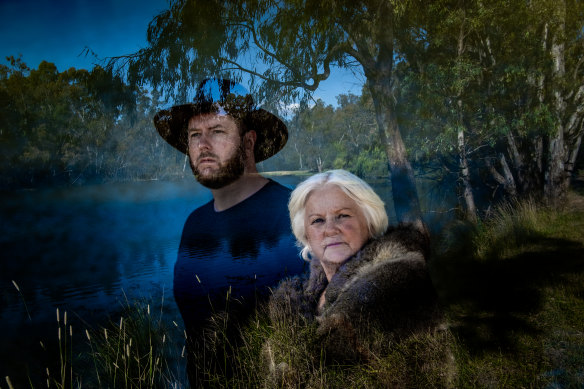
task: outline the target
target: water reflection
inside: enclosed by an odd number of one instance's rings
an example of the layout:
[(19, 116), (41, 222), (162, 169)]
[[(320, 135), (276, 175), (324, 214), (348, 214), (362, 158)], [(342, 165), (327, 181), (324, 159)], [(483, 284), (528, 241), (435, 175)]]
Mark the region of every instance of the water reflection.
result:
[[(112, 184), (53, 190), (0, 193), (0, 254), (0, 377), (11, 376), (13, 383), (20, 381), (14, 375), (19, 374), (25, 387), (26, 369), (44, 374), (45, 364), (39, 342), (55, 337), (56, 329), (55, 309), (68, 310), (79, 337), (77, 343), (83, 343), (82, 329), (89, 324), (97, 325), (118, 309), (126, 298), (146, 297), (155, 305), (165, 299), (165, 315), (180, 323), (180, 316), (172, 298), (173, 269), (185, 219), (193, 210), (210, 200), (211, 194), (189, 177), (183, 182), (145, 182)], [(214, 240), (208, 239), (196, 244), (202, 252), (210, 253), (218, 248), (241, 259), (229, 276), (228, 282), (243, 288), (260, 283), (270, 284), (273, 280), (263, 278), (261, 274), (274, 272), (269, 266), (277, 264), (264, 260), (261, 253), (278, 256), (279, 250), (291, 244), (277, 234), (260, 241), (253, 237), (267, 234), (238, 229), (228, 230), (229, 236)], [(384, 200), (389, 213), (393, 214), (389, 182), (385, 179), (372, 185)], [(210, 288), (217, 280), (212, 267), (197, 269), (203, 287)], [(421, 189), (420, 196), (425, 209), (437, 210), (444, 200), (433, 200)], [(276, 180), (292, 188), (301, 180), (296, 177), (280, 177)], [(23, 296), (16, 291), (12, 279), (18, 283)], [(246, 272), (235, 270), (241, 263), (245, 265)], [(29, 321), (22, 299), (32, 315)], [(59, 354), (46, 353), (49, 360)], [(249, 274), (258, 275), (252, 279)]]
[[(58, 306), (62, 312), (67, 310), (75, 329), (104, 323), (108, 315), (120, 310), (126, 298), (146, 297), (154, 304), (160, 304), (165, 295), (165, 311), (174, 319), (180, 317), (172, 299), (172, 272), (183, 222), (190, 211), (211, 197), (207, 192), (190, 180), (176, 183), (147, 182), (103, 185), (57, 190), (29, 191), (1, 194), (0, 250), (2, 257), (0, 264), (0, 374), (11, 376), (13, 383), (25, 381), (27, 365), (33, 373), (44, 372), (43, 350), (38, 346), (41, 340), (46, 346), (54, 337), (57, 326), (54, 312)], [(21, 291), (21, 297), (11, 281), (16, 281)], [(23, 299), (32, 319), (28, 319)]]

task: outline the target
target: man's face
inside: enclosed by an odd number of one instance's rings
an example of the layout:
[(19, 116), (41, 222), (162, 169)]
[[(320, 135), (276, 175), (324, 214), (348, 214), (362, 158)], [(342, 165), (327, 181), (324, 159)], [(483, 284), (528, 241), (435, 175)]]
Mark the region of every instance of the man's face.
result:
[(238, 126), (234, 119), (229, 116), (211, 113), (194, 116), (188, 123), (188, 150), (191, 167), (196, 178), (201, 184), (211, 189), (221, 188), (237, 180), (244, 172), (246, 154)]

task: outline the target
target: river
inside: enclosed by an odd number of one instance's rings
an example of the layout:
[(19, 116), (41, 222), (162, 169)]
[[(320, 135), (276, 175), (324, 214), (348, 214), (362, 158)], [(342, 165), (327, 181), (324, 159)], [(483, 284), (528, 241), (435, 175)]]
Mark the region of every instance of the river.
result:
[[(65, 188), (7, 192), (1, 193), (0, 252), (0, 377), (10, 376), (13, 382), (23, 382), (26, 376), (43, 372), (46, 359), (52, 357), (40, 346), (55, 338), (57, 329), (56, 309), (68, 312), (75, 329), (82, 335), (84, 327), (100, 325), (121, 309), (127, 300), (144, 298), (151, 302), (153, 311), (163, 309), (166, 320), (180, 322), (180, 317), (172, 296), (173, 267), (184, 221), (191, 211), (211, 199), (210, 192), (190, 178), (173, 182), (152, 181), (104, 184)], [(387, 204), (391, 204), (389, 185), (385, 182), (373, 185)], [(292, 189), (301, 179), (294, 176), (277, 176), (275, 180)]]

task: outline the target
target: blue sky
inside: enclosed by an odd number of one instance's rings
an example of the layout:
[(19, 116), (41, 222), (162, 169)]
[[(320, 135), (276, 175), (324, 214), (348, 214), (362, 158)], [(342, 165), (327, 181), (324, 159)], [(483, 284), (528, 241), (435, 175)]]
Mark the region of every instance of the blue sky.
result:
[(89, 68), (96, 62), (94, 58), (79, 56), (87, 45), (101, 58), (134, 52), (145, 45), (147, 25), (152, 18), (167, 7), (167, 0), (144, 0), (140, 1), (104, 0), (0, 0), (0, 54), (4, 63), (5, 56), (22, 54), (24, 62), (32, 68), (37, 68), (42, 59), (55, 63), (59, 71), (64, 71), (70, 67)]
[[(84, 48), (88, 47), (102, 59), (108, 57), (133, 53), (146, 45), (146, 32), (148, 24), (154, 17), (168, 7), (168, 0), (4, 0), (0, 0), (0, 63), (7, 63), (6, 56), (22, 54), (23, 61), (31, 68), (37, 68), (40, 62), (44, 60), (54, 63), (61, 72), (71, 67), (90, 69), (97, 61), (93, 56), (83, 56)], [(335, 71), (328, 80), (324, 82), (315, 94), (315, 98), (322, 98), (327, 104), (335, 104), (337, 95), (350, 92), (360, 95), (362, 82), (350, 73), (343, 71)]]

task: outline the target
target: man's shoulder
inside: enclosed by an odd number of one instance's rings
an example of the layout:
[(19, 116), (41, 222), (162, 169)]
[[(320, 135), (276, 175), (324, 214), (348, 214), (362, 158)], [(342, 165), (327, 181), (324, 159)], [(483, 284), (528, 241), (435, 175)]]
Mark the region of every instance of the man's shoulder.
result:
[[(237, 219), (248, 214), (269, 213), (275, 216), (287, 217), (287, 205), (291, 189), (269, 178), (269, 182), (257, 192), (248, 198), (225, 211), (219, 212), (215, 212), (212, 200), (192, 211), (187, 219), (186, 224), (192, 228), (201, 228), (202, 221), (208, 222), (207, 226), (217, 223), (228, 221), (234, 218)], [(198, 227), (192, 227), (194, 225)]]
[(283, 208), (287, 213), (287, 206), (291, 193), (291, 189), (275, 181), (270, 179), (266, 185), (261, 189), (245, 201), (241, 203), (241, 207), (264, 210), (272, 212), (274, 208)]
[(257, 193), (260, 194), (274, 196), (282, 196), (288, 198), (293, 190), (271, 179), (268, 179), (268, 183)]
[(211, 215), (214, 214), (213, 200), (211, 200), (206, 203), (205, 204), (200, 206), (191, 212), (188, 218), (190, 219), (197, 218), (206, 217)]

